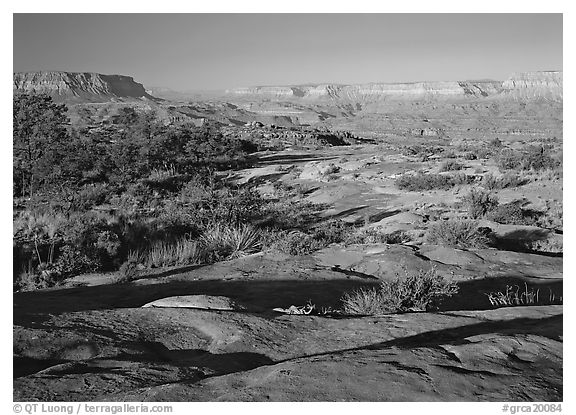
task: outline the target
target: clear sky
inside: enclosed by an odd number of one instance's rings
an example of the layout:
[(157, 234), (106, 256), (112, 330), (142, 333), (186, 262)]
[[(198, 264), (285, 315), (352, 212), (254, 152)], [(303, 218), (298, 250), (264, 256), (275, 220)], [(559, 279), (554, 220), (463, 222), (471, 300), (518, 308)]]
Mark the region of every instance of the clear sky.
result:
[(147, 87), (160, 86), (180, 90), (209, 90), (258, 85), (281, 85), (330, 82), (339, 83), (392, 82), (427, 80), (506, 79), (513, 71), (562, 70), (562, 14), (14, 14), (13, 71), (56, 70), (130, 75)]

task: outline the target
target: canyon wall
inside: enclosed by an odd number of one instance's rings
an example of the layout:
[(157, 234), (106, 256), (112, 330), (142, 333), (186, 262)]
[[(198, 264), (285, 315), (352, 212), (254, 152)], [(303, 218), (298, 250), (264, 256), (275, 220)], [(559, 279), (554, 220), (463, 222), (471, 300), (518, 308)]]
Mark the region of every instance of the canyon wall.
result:
[(240, 97), (260, 96), (264, 98), (275, 99), (336, 100), (362, 102), (370, 102), (382, 100), (406, 99), (411, 100), (434, 99), (497, 98), (529, 99), (540, 98), (555, 100), (562, 100), (562, 71), (554, 72), (532, 72), (515, 74), (505, 81), (447, 81), (400, 83), (375, 83), (352, 85), (329, 84), (293, 86), (262, 86), (232, 89), (226, 92), (231, 96)]
[(120, 75), (105, 75), (96, 73), (50, 72), (41, 72), (22, 72), (13, 74), (13, 91), (18, 91), (30, 93), (44, 93), (50, 95), (56, 100), (78, 100), (95, 102), (119, 99), (145, 99), (156, 100), (146, 92), (143, 85), (135, 81), (132, 77)]

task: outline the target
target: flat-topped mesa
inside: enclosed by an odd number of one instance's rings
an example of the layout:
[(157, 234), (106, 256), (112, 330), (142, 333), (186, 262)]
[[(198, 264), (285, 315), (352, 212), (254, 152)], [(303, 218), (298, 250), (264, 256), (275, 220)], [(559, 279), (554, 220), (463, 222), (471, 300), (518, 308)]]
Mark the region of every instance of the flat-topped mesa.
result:
[(68, 72), (21, 72), (13, 74), (13, 90), (30, 93), (42, 93), (50, 95), (56, 100), (83, 100), (96, 102), (118, 99), (147, 99), (153, 100), (157, 99), (147, 93), (143, 85), (137, 82), (130, 76), (116, 75), (108, 75), (86, 72), (82, 73)]
[(300, 85), (290, 86), (263, 86), (240, 88), (227, 91), (229, 95), (240, 96), (259, 96), (272, 99), (336, 100), (362, 102), (375, 102), (383, 100), (442, 100), (476, 98), (518, 99), (527, 100), (544, 98), (550, 100), (562, 100), (562, 71), (549, 71), (547, 72), (531, 72), (512, 75), (509, 79), (503, 82), (491, 80), (469, 81), (443, 81), (396, 83), (374, 83), (347, 85), (333, 84)]
[(517, 99), (536, 99), (541, 98), (555, 100), (562, 100), (563, 96), (563, 71), (542, 71), (540, 72), (532, 72), (516, 73), (510, 76), (502, 85), (505, 94)]
[(453, 98), (480, 97), (496, 94), (502, 89), (499, 81), (466, 81), (462, 82), (452, 81), (439, 81), (437, 82), (388, 83), (375, 83), (352, 85), (327, 84), (294, 86), (274, 86), (238, 88), (226, 92), (237, 96), (248, 95), (258, 95), (273, 98), (329, 99), (362, 101), (366, 100), (393, 99)]

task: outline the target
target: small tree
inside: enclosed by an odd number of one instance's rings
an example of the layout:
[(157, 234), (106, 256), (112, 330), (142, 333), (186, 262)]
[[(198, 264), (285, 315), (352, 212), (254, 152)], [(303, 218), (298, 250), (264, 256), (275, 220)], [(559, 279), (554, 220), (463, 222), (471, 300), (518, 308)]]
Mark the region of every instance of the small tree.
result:
[(62, 173), (61, 166), (68, 138), (67, 127), (68, 119), (66, 115), (67, 109), (65, 105), (56, 105), (48, 95), (15, 94), (13, 98), (13, 163), (14, 191), (15, 195), (27, 194), (31, 197), (38, 188), (44, 184), (56, 180)]

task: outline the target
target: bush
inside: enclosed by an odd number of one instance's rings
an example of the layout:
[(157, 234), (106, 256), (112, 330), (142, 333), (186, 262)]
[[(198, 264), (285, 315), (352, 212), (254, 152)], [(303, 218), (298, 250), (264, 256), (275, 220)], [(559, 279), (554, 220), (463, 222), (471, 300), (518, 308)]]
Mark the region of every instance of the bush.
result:
[(548, 154), (543, 147), (531, 146), (521, 151), (517, 151), (509, 149), (505, 149), (500, 152), (497, 157), (496, 160), (498, 167), (502, 170), (520, 169), (523, 170), (532, 170), (537, 171), (547, 169), (554, 170), (561, 166), (561, 162)]
[(346, 223), (340, 220), (329, 220), (331, 221), (324, 222), (314, 228), (313, 238), (319, 241), (321, 241), (327, 245), (334, 243), (338, 243), (343, 241), (350, 235), (351, 231), (351, 227)]
[(478, 227), (477, 222), (465, 220), (449, 220), (435, 223), (428, 230), (427, 241), (432, 244), (442, 245), (465, 249), (468, 248), (486, 248), (491, 242), (488, 229)]
[(345, 293), (341, 300), (344, 313), (351, 315), (374, 315), (381, 314), (386, 311), (383, 308), (383, 298), (380, 290), (376, 288), (372, 288), (368, 289), (364, 288), (349, 293)]
[(538, 226), (551, 229), (559, 230), (563, 230), (563, 203), (552, 203), (548, 200), (546, 203), (546, 211), (539, 217), (538, 222)]
[(539, 252), (552, 253), (563, 253), (563, 238), (548, 238), (543, 240), (527, 241), (525, 244), (525, 248), (531, 251)]
[(488, 192), (477, 189), (471, 189), (469, 193), (465, 195), (462, 199), (464, 206), (468, 209), (468, 214), (471, 218), (476, 219), (480, 218), (493, 209), (498, 206), (498, 202), (497, 198), (493, 196)]
[(500, 176), (496, 176), (488, 172), (482, 179), (482, 185), (485, 189), (490, 190), (498, 190), (506, 188), (512, 188), (521, 186), (526, 183), (526, 179), (521, 179), (519, 175), (511, 173), (506, 173)]
[(379, 243), (394, 244), (402, 244), (410, 241), (411, 237), (406, 232), (399, 230), (389, 233), (385, 233), (381, 228), (376, 227), (374, 228), (369, 228), (358, 231), (348, 236), (345, 242), (347, 244), (375, 244)]
[(361, 289), (344, 295), (342, 299), (344, 313), (348, 314), (371, 315), (375, 314), (417, 311), (427, 311), (439, 309), (443, 300), (454, 295), (458, 292), (458, 286), (454, 283), (449, 283), (432, 268), (428, 271), (420, 270), (416, 275), (409, 275), (405, 269), (405, 278), (397, 278), (392, 281), (383, 281), (378, 289)]
[(453, 175), (431, 174), (419, 173), (415, 175), (409, 174), (404, 174), (396, 179), (395, 184), (398, 188), (410, 191), (425, 191), (437, 189), (447, 190), (458, 184), (467, 184), (471, 180), (464, 173)]
[(118, 272), (118, 275), (115, 281), (117, 283), (126, 283), (131, 281), (137, 278), (139, 274), (139, 268), (138, 270), (139, 263), (139, 259), (137, 254), (133, 254), (129, 256), (127, 261), (122, 264)]
[(269, 248), (276, 251), (291, 255), (297, 256), (306, 255), (323, 248), (326, 246), (326, 242), (314, 238), (314, 237), (303, 232), (297, 231), (280, 231), (270, 235), (274, 240), (269, 242)]
[(522, 209), (517, 203), (512, 202), (510, 203), (504, 204), (497, 207), (491, 211), (486, 215), (486, 218), (494, 222), (504, 224), (527, 225), (536, 225), (538, 213), (534, 211)]
[(465, 167), (464, 164), (454, 160), (449, 160), (445, 162), (440, 166), (440, 172), (455, 171), (463, 169)]

